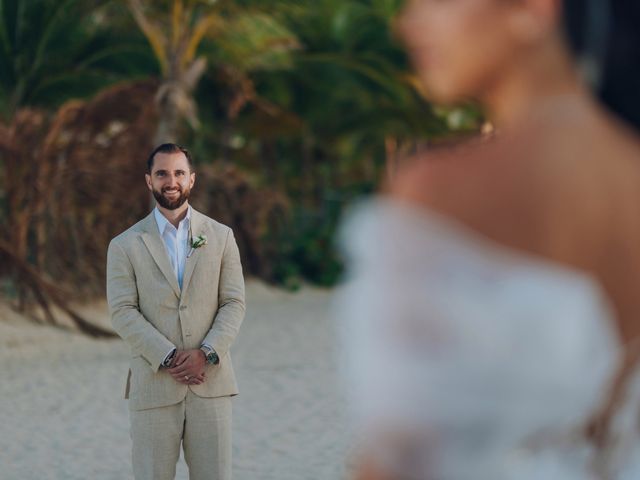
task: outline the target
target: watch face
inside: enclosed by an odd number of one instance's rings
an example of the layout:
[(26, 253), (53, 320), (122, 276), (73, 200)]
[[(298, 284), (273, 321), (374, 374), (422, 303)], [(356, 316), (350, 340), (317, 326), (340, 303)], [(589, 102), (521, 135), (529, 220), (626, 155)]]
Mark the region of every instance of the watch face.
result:
[(209, 352), (207, 355), (207, 362), (211, 364), (212, 364), (216, 363), (217, 359), (217, 357), (216, 353), (212, 352)]

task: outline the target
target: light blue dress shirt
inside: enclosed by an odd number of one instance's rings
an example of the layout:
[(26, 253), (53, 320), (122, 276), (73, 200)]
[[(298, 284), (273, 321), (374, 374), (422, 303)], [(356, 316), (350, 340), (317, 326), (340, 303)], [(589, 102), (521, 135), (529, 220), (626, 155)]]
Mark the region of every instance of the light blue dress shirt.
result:
[(161, 213), (157, 207), (154, 210), (154, 214), (158, 228), (171, 264), (181, 289), (182, 288), (184, 269), (189, 249), (189, 239), (191, 212), (191, 208), (189, 205), (185, 218), (179, 223), (177, 228)]

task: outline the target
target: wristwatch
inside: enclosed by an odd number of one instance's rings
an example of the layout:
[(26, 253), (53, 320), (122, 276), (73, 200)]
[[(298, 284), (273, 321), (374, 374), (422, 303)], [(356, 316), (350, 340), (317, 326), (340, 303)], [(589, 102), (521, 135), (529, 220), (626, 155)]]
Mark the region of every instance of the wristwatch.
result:
[(215, 350), (210, 345), (206, 344), (202, 344), (200, 348), (200, 350), (202, 350), (205, 355), (207, 363), (211, 365), (217, 365), (219, 362), (219, 357)]

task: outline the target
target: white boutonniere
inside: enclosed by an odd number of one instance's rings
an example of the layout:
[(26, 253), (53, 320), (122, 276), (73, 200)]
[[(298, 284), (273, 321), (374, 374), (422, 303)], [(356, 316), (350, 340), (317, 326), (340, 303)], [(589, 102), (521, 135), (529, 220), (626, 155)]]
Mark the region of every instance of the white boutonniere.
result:
[(194, 253), (195, 249), (199, 248), (207, 244), (207, 239), (206, 235), (199, 235), (197, 236), (192, 238), (191, 243), (191, 248), (189, 254), (186, 256), (189, 257)]

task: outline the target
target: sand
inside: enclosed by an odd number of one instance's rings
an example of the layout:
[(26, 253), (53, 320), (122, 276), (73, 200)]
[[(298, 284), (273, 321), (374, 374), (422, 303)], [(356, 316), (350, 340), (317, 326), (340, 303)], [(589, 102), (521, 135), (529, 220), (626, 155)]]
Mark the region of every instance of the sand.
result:
[[(349, 444), (348, 423), (338, 368), (335, 322), (329, 316), (330, 291), (308, 287), (297, 293), (284, 292), (251, 280), (247, 284), (247, 315), (232, 352), (241, 394), (234, 399), (234, 480), (335, 480), (345, 477), (345, 460)], [(88, 480), (120, 480), (132, 478), (131, 470), (128, 407), (123, 397), (124, 383), (128, 367), (128, 350), (121, 340), (94, 340), (78, 334), (51, 327), (34, 325), (0, 304), (0, 480)], [(105, 302), (99, 302), (84, 308), (84, 313), (98, 323), (109, 325)], [(188, 475), (186, 464), (180, 459), (176, 478), (186, 480)]]

